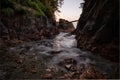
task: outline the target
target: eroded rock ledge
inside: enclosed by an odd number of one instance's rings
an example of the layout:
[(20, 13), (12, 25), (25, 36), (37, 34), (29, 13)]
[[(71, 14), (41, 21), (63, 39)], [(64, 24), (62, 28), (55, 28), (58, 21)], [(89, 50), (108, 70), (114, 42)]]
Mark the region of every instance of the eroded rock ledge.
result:
[(89, 50), (95, 53), (98, 53), (104, 57), (110, 60), (115, 61), (120, 61), (118, 60), (119, 56), (119, 21), (119, 5), (118, 7), (119, 1), (117, 0), (88, 0), (84, 0), (85, 2), (83, 6), (83, 11), (80, 18), (78, 23), (77, 28), (73, 33), (77, 35), (76, 38), (78, 42), (78, 47), (81, 48)]

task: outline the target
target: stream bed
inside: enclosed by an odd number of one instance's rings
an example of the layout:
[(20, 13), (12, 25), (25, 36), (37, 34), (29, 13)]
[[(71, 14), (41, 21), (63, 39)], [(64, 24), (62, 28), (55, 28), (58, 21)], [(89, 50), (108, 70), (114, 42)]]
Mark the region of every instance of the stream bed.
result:
[[(91, 52), (87, 51), (83, 51), (77, 48), (76, 49), (77, 43), (77, 42), (75, 38), (75, 35), (70, 35), (69, 33), (65, 33), (61, 32), (61, 33), (57, 35), (54, 39), (45, 39), (43, 40), (30, 42), (18, 45), (19, 46), (9, 48), (7, 51), (8, 51), (3, 59), (1, 59), (5, 62), (0, 61), (0, 76), (1, 80), (12, 79), (12, 80), (15, 79), (79, 79), (88, 78), (86, 79), (95, 78), (115, 78), (118, 74), (118, 65), (107, 60), (106, 60), (98, 55), (92, 54)], [(7, 59), (6, 57), (7, 55)]]

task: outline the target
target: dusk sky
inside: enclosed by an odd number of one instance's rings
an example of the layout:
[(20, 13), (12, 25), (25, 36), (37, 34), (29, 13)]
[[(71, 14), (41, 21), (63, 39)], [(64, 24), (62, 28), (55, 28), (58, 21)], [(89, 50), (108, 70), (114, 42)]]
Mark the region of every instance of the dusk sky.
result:
[[(69, 21), (71, 21), (79, 19), (82, 9), (80, 8), (78, 7), (80, 7), (80, 3), (84, 2), (82, 1), (84, 0), (64, 0), (64, 2), (62, 6), (59, 10), (62, 12), (60, 13), (56, 13), (56, 17), (58, 22), (59, 18), (61, 18), (65, 19)], [(76, 26), (76, 23), (73, 24)]]

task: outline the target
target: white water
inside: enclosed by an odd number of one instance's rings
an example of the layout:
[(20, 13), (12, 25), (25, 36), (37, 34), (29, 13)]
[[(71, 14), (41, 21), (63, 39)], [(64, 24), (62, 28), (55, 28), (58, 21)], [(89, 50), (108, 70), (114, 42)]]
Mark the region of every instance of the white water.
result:
[(66, 33), (61, 33), (57, 36), (56, 37), (54, 40), (54, 42), (56, 46), (54, 47), (59, 48), (69, 48), (76, 47), (77, 43), (76, 42), (75, 35), (67, 36), (70, 34)]
[[(114, 71), (115, 71), (112, 64), (108, 61), (104, 59), (97, 55), (94, 55), (88, 51), (81, 51), (80, 49), (76, 48), (77, 40), (76, 42), (75, 35), (70, 35), (67, 33), (61, 33), (54, 38), (55, 39), (48, 40), (48, 39), (35, 42), (26, 43), (18, 46), (16, 47), (11, 48), (10, 51), (11, 51), (15, 53), (19, 53), (23, 51), (25, 55), (35, 55), (37, 59), (42, 58), (47, 62), (46, 64), (50, 67), (58, 67), (62, 68), (61, 66), (57, 65), (59, 62), (64, 60), (65, 59), (71, 58), (75, 60), (76, 60), (77, 64), (78, 65), (82, 64), (83, 65), (86, 67), (91, 64), (93, 65), (102, 72), (107, 75), (112, 76), (110, 75), (114, 74)], [(112, 72), (113, 72), (113, 73), (109, 73)]]

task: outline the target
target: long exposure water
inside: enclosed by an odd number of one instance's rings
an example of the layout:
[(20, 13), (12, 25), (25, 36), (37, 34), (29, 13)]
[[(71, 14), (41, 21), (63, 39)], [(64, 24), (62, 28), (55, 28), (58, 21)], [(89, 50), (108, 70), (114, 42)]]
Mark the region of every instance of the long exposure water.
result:
[[(38, 41), (30, 42), (19, 45), (15, 47), (11, 47), (9, 50), (9, 52), (14, 54), (19, 55), (24, 58), (25, 58), (24, 64), (27, 64), (27, 66), (30, 66), (31, 63), (28, 63), (33, 59), (38, 61), (37, 67), (38, 65), (39, 69), (41, 68), (39, 64), (39, 61), (43, 62), (47, 68), (58, 68), (64, 71), (65, 72), (67, 72), (67, 69), (63, 67), (65, 66), (60, 65), (60, 62), (64, 61), (66, 59), (73, 59), (75, 64), (74, 64), (75, 66), (84, 65), (85, 69), (86, 68), (90, 65), (94, 66), (96, 69), (100, 70), (103, 74), (108, 76), (109, 77), (114, 76), (116, 69), (113, 64), (109, 62), (110, 61), (104, 59), (98, 55), (95, 55), (88, 51), (83, 51), (79, 49), (76, 47), (77, 43), (76, 38), (75, 40), (75, 35), (70, 35), (69, 33), (65, 33), (61, 32), (61, 33), (57, 35), (54, 39), (46, 39)], [(17, 74), (19, 74), (19, 69), (17, 73), (14, 69), (14, 75)]]

